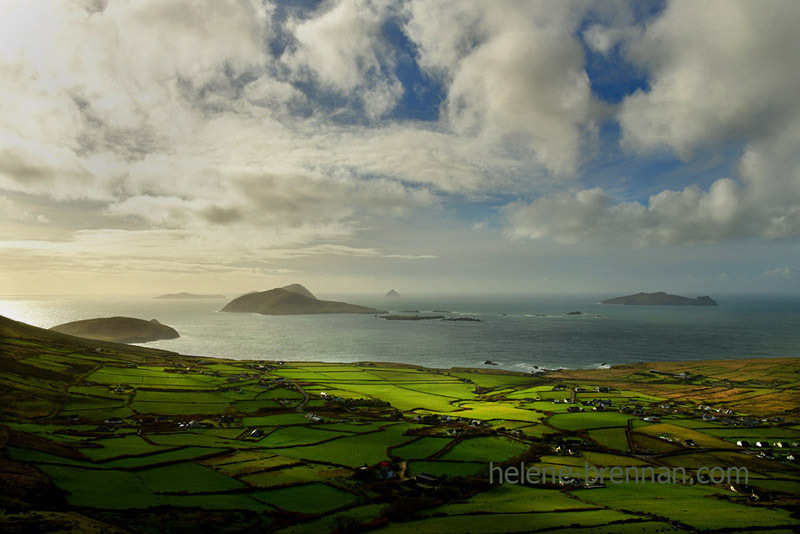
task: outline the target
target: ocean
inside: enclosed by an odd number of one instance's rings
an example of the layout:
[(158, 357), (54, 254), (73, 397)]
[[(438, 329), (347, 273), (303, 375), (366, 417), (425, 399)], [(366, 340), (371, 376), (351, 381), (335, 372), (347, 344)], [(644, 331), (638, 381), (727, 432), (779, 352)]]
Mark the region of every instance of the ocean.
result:
[[(369, 361), (401, 362), (439, 368), (460, 367), (487, 367), (486, 359), (498, 363), (497, 369), (531, 372), (537, 369), (588, 368), (632, 362), (800, 356), (800, 297), (717, 296), (718, 307), (613, 306), (598, 303), (609, 296), (490, 296), (471, 297), (435, 296), (392, 298), (357, 295), (323, 295), (319, 298), (349, 302), (397, 312), (405, 310), (447, 310), (446, 316), (473, 317), (482, 322), (412, 321), (389, 321), (366, 315), (269, 316), (218, 312), (229, 299), (169, 300), (135, 297), (0, 297), (0, 315), (45, 328), (73, 320), (120, 315), (158, 320), (177, 329), (182, 338), (143, 345), (186, 354), (239, 359), (342, 362)], [(583, 315), (563, 315), (578, 310)]]

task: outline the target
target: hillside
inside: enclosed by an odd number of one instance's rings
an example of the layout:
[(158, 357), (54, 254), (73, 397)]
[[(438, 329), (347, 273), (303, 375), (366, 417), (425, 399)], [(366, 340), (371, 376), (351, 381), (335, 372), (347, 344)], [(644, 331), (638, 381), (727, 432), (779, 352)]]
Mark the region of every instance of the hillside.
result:
[(317, 300), (317, 297), (306, 288), (302, 284), (294, 283), (289, 285), (281, 287), (282, 289), (305, 296), (306, 297)]
[(708, 296), (700, 296), (696, 298), (691, 298), (675, 295), (668, 294), (664, 292), (648, 293), (641, 292), (636, 294), (604, 300), (601, 304), (640, 305), (688, 306), (717, 306), (716, 302)]
[(66, 323), (52, 327), (51, 330), (62, 333), (92, 339), (122, 343), (142, 343), (166, 339), (174, 339), (180, 337), (176, 330), (159, 322), (155, 319), (148, 321), (142, 319), (126, 317), (110, 317), (108, 318), (97, 318), (77, 321)]
[[(454, 368), (446, 370), (383, 362), (340, 363), (226, 360), (186, 356), (77, 338), (0, 318), (0, 510), (0, 532), (161, 532), (165, 531), (286, 532), (520, 532), (520, 525), (535, 525), (537, 532), (567, 532), (582, 524), (586, 532), (794, 532), (800, 524), (796, 516), (800, 469), (790, 456), (798, 453), (796, 358), (636, 364), (589, 370), (564, 370), (532, 375), (496, 370)], [(721, 469), (732, 466), (747, 468), (748, 484), (687, 484), (701, 476), (700, 467)], [(637, 483), (581, 478), (585, 462), (604, 474), (614, 467), (634, 467)], [(518, 485), (521, 461), (554, 474)], [(674, 472), (678, 466), (676, 484), (653, 483), (644, 473)], [(754, 443), (768, 441), (771, 451)]]
[(298, 286), (309, 293), (310, 297), (303, 293), (285, 288), (276, 288), (271, 290), (246, 294), (235, 299), (226, 305), (221, 311), (225, 312), (246, 313), (257, 313), (265, 315), (335, 314), (343, 313), (362, 314), (385, 313), (374, 308), (339, 302), (321, 300), (317, 299), (301, 286)]

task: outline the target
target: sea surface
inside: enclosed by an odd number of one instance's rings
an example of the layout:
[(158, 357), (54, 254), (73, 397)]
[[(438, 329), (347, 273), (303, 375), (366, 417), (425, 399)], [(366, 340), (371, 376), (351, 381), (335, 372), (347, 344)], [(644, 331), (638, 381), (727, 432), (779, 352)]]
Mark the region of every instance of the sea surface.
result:
[[(613, 295), (468, 297), (434, 296), (393, 298), (356, 295), (319, 295), (323, 298), (351, 302), (396, 312), (446, 310), (446, 317), (470, 316), (483, 322), (411, 321), (389, 321), (366, 315), (269, 316), (218, 312), (229, 299), (170, 300), (136, 297), (0, 297), (0, 315), (45, 328), (73, 320), (120, 315), (156, 320), (176, 328), (182, 337), (143, 345), (186, 354), (241, 359), (343, 362), (368, 361), (402, 362), (440, 368), (459, 366), (486, 367), (486, 359), (500, 364), (495, 368), (519, 371), (560, 368), (590, 368), (630, 362), (800, 356), (800, 297), (715, 296), (719, 307), (679, 307), (602, 305), (598, 302)], [(563, 315), (578, 310), (583, 315)]]

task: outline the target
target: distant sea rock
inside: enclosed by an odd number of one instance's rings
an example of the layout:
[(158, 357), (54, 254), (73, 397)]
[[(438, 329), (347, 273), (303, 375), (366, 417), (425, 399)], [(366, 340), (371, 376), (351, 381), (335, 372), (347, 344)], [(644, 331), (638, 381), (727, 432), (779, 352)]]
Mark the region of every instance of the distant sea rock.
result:
[(401, 297), (401, 296), (396, 290), (392, 289), (391, 290), (387, 292), (385, 296), (388, 297)]
[(166, 294), (155, 297), (155, 299), (212, 299), (225, 298), (225, 296), (220, 294), (195, 294), (184, 292), (176, 293)]
[(91, 339), (122, 343), (142, 343), (166, 339), (173, 339), (181, 337), (176, 330), (153, 319), (149, 321), (136, 318), (116, 316), (118, 317), (99, 318), (75, 321), (54, 326), (50, 330), (61, 333)]
[(696, 298), (691, 298), (675, 295), (671, 295), (664, 292), (648, 293), (641, 292), (636, 294), (627, 296), (603, 300), (602, 304), (642, 305), (684, 306), (718, 306), (717, 302), (712, 299), (708, 296), (700, 296)]
[(438, 315), (384, 315), (379, 317), (386, 320), (405, 321), (414, 321), (425, 320), (444, 319), (444, 316)]
[(260, 292), (248, 293), (237, 298), (228, 303), (221, 311), (239, 313), (257, 313), (267, 315), (336, 314), (348, 313), (353, 314), (370, 314), (387, 313), (373, 308), (340, 302), (319, 300), (313, 294), (300, 284), (292, 284), (292, 285)]

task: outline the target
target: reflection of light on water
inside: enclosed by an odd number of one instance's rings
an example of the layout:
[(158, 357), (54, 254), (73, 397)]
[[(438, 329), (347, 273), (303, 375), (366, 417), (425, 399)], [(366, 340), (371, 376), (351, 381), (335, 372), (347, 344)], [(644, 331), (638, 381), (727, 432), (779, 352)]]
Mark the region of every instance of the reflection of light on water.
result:
[(31, 314), (27, 301), (3, 300), (0, 303), (0, 315), (13, 320), (36, 324), (33, 318), (36, 314)]
[(44, 328), (49, 328), (62, 323), (87, 317), (80, 306), (76, 306), (80, 299), (76, 297), (61, 296), (57, 297), (47, 296), (25, 296), (23, 297), (0, 297), (0, 315), (13, 320)]

